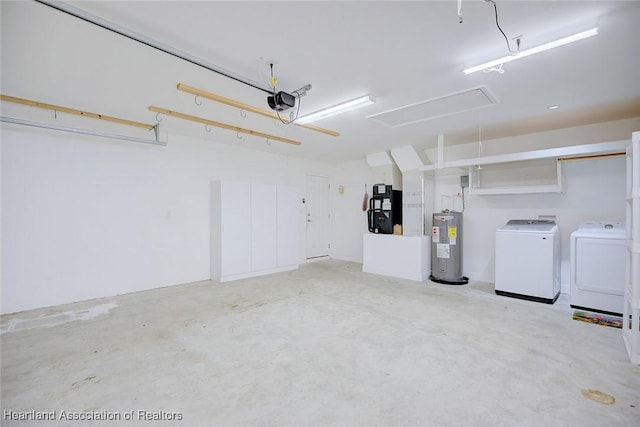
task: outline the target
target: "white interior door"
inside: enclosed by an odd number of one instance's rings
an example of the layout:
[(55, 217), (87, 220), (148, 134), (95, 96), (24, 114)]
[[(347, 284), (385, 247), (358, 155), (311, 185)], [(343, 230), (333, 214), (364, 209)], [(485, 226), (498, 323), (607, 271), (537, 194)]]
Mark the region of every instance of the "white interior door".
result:
[(327, 177), (323, 177), (308, 175), (306, 185), (306, 196), (305, 200), (306, 212), (306, 259), (321, 257), (329, 255), (329, 234), (330, 230), (329, 225), (330, 214), (329, 209), (329, 181)]

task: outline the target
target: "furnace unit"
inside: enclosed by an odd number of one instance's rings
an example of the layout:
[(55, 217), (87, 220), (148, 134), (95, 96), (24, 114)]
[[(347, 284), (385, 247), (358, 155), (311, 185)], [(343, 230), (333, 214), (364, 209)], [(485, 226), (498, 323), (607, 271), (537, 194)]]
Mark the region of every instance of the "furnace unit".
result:
[(402, 191), (397, 190), (393, 190), (391, 185), (379, 184), (374, 185), (373, 194), (369, 201), (368, 218), (368, 230), (373, 233), (386, 234), (393, 234), (394, 224), (402, 225)]

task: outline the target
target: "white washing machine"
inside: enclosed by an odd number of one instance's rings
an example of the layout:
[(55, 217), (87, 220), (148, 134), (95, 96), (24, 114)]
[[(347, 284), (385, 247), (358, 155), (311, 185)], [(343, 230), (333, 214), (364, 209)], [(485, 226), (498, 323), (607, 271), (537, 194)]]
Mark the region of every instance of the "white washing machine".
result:
[(525, 299), (552, 304), (556, 301), (560, 292), (560, 237), (558, 228), (554, 221), (544, 220), (510, 220), (507, 224), (496, 231), (495, 264), (495, 292), (499, 295)]
[(626, 233), (625, 224), (621, 222), (585, 222), (580, 225), (578, 229), (571, 234), (571, 247), (570, 251), (571, 267), (571, 281), (569, 298), (571, 307), (620, 315), (623, 310), (626, 257)]

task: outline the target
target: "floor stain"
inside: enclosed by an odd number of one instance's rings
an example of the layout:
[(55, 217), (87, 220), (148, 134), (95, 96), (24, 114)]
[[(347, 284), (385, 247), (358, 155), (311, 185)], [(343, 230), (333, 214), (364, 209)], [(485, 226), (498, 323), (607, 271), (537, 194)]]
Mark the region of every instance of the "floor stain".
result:
[(598, 390), (586, 389), (582, 389), (581, 391), (584, 396), (589, 399), (597, 402), (609, 405), (615, 403), (615, 398), (608, 394), (602, 392)]

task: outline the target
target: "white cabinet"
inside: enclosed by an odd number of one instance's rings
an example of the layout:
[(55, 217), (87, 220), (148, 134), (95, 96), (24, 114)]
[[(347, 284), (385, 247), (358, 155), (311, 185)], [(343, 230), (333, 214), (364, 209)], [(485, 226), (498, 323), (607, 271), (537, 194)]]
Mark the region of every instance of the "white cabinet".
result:
[(232, 276), (244, 274), (251, 271), (251, 261), (250, 257), (242, 254), (250, 254), (252, 241), (251, 236), (251, 228), (246, 225), (251, 223), (251, 187), (249, 183), (233, 182), (218, 182), (213, 182), (212, 189), (211, 209), (212, 223), (212, 245), (211, 249), (212, 261), (212, 277), (219, 281), (222, 276)]
[(277, 186), (277, 265), (280, 270), (293, 269), (298, 268), (300, 250), (299, 249), (299, 196), (297, 187), (283, 186)]
[(253, 271), (273, 269), (277, 266), (277, 243), (276, 239), (277, 233), (276, 225), (277, 215), (276, 186), (264, 184), (251, 184), (251, 267)]
[(211, 265), (212, 279), (223, 282), (298, 268), (298, 228), (299, 216), (297, 188), (293, 187), (225, 181), (214, 181), (212, 185), (211, 212)]

